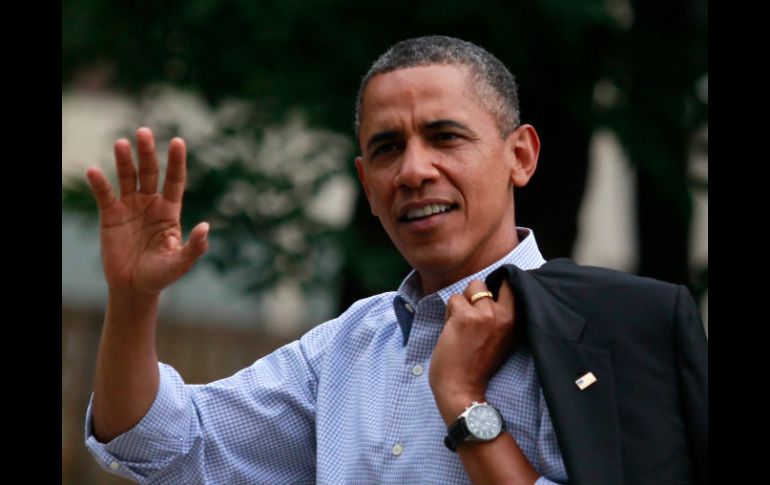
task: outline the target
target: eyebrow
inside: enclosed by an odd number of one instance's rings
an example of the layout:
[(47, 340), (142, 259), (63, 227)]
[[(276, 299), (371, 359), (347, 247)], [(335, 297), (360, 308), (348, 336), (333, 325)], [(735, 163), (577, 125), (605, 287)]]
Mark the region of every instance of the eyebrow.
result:
[(456, 128), (467, 132), (474, 133), (472, 130), (463, 124), (457, 121), (449, 119), (441, 119), (424, 124), (424, 127), (429, 130), (438, 130), (446, 128)]
[[(441, 119), (429, 122), (428, 122), (423, 125), (424, 129), (431, 131), (435, 131), (447, 128), (454, 128), (462, 130), (475, 135), (473, 131), (465, 125), (457, 121), (449, 119)], [(368, 141), (366, 147), (368, 150), (374, 145), (380, 142), (391, 140), (398, 138), (399, 132), (392, 130), (388, 130), (374, 134)]]

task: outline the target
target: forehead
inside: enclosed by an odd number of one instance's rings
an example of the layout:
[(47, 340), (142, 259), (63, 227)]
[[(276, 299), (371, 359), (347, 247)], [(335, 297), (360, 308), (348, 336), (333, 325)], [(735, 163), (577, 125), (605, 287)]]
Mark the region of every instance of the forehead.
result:
[(368, 133), (385, 129), (400, 129), (404, 123), (420, 123), (440, 119), (452, 119), (465, 118), (486, 117), (493, 121), (492, 116), (484, 110), (471, 83), (470, 67), (458, 65), (429, 65), (396, 70), (372, 77), (366, 87), (362, 97), (361, 135), (363, 140)]

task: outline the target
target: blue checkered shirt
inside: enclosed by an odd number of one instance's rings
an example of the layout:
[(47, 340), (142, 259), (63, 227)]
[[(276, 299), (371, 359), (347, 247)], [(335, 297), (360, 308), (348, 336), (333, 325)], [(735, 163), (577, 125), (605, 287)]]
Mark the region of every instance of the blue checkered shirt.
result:
[[(519, 227), (520, 244), (506, 256), (489, 267), (431, 295), (421, 296), (419, 275), (413, 270), (397, 290), (358, 301), (339, 317), (314, 328), (297, 341), (288, 344), (228, 378), (205, 385), (187, 385), (173, 368), (160, 362), (160, 387), (150, 410), (135, 427), (106, 444), (99, 443), (92, 434), (92, 403), (88, 407), (86, 419), (86, 445), (105, 470), (142, 483), (177, 484), (465, 484), (470, 482), (458, 456), (445, 447), (446, 426), (437, 409), (428, 381), (431, 355), (443, 327), (446, 303), (452, 294), (462, 293), (471, 279), (482, 279), (501, 264), (514, 264), (527, 270), (544, 264), (532, 231)], [(534, 468), (542, 475), (536, 484), (566, 483), (567, 476), (549, 414), (537, 378), (532, 356), (526, 349), (516, 351), (489, 382), (487, 400), (500, 410), (508, 429)]]

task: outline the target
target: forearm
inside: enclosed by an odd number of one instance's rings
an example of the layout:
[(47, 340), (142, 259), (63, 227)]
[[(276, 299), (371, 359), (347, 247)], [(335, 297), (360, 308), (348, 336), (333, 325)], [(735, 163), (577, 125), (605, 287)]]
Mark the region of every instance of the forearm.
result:
[[(485, 283), (479, 280), (472, 280), (462, 294), (453, 295), (447, 303), (446, 322), (432, 357), (430, 375), (430, 384), (437, 407), (445, 423), (448, 427), (474, 402), (484, 402), (489, 380), (511, 354), (515, 343), (514, 306), (512, 291), (507, 283), (501, 285), (497, 301), (493, 299)], [(475, 441), (459, 443), (457, 452), (470, 479), (476, 485), (486, 484), (531, 485), (536, 482), (539, 476), (510, 433), (503, 432), (491, 441), (485, 442)]]
[(159, 301), (159, 295), (118, 293), (110, 291), (109, 299), (97, 357), (94, 388), (93, 411), (94, 436), (101, 442), (108, 442), (128, 430), (141, 420), (153, 403), (159, 386), (158, 362), (155, 341), (155, 334)]
[(471, 480), (476, 485), (488, 484), (525, 485), (533, 485), (540, 476), (531, 465), (510, 433), (505, 432), (491, 442), (470, 442), (459, 445), (457, 451), (462, 461), (463, 465)]

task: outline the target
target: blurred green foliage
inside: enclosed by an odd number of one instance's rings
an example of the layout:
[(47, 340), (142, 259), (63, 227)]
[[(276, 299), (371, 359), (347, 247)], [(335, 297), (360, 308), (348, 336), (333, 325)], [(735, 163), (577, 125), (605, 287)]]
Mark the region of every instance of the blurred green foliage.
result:
[[(342, 134), (353, 148), (352, 112), (359, 81), (375, 58), (394, 42), (417, 35), (442, 34), (464, 38), (484, 46), (508, 65), (520, 81), (524, 122), (542, 113), (569, 119), (585, 139), (596, 126), (605, 125), (617, 130), (625, 144), (641, 154), (630, 157), (668, 193), (667, 203), (680, 205), (689, 225), (689, 200), (681, 171), (681, 146), (671, 147), (666, 140), (679, 137), (686, 143), (689, 133), (705, 122), (708, 110), (694, 97), (695, 81), (706, 72), (706, 2), (628, 2), (624, 0), (417, 1), (357, 2), (338, 0), (249, 0), (127, 1), (64, 0), (62, 18), (62, 78), (64, 90), (76, 85), (83, 70), (97, 66), (109, 73), (111, 86), (140, 97), (153, 84), (166, 83), (201, 93), (214, 109), (233, 97), (252, 102), (246, 122), (225, 128), (204, 143), (223, 143), (245, 134), (258, 142), (267, 127), (286, 123), (291, 113), (300, 110), (310, 126)], [(299, 205), (287, 213), (261, 218), (239, 211), (222, 213), (221, 204), (235, 180), (244, 181), (256, 189), (292, 194), (291, 180), (266, 176), (239, 159), (216, 165), (202, 162), (196, 150), (204, 144), (190, 142), (191, 184), (185, 197), (184, 224), (188, 229), (199, 220), (220, 220), (212, 235), (220, 242), (220, 251), (208, 258), (221, 269), (253, 267), (251, 289), (262, 288), (288, 273), (306, 284), (339, 288), (341, 305), (371, 293), (393, 289), (409, 268), (389, 242), (360, 194), (351, 226), (337, 229), (311, 220)], [(84, 183), (63, 187), (63, 203), (67, 208), (97, 214)], [(278, 245), (270, 234), (288, 223), (297, 224), (307, 236), (306, 244), (294, 250)], [(338, 169), (355, 178), (351, 151), (340, 164), (307, 185), (314, 192)], [(616, 92), (613, 102), (597, 109), (595, 87), (599, 79), (606, 79)], [(579, 205), (582, 190), (564, 202), (572, 206)], [(175, 135), (174, 126), (165, 126), (158, 138)], [(257, 242), (261, 259), (243, 248)], [(586, 163), (587, 153), (575, 153), (576, 163)], [(549, 240), (548, 228), (540, 230), (538, 238)], [(314, 251), (311, 263), (300, 261)]]

